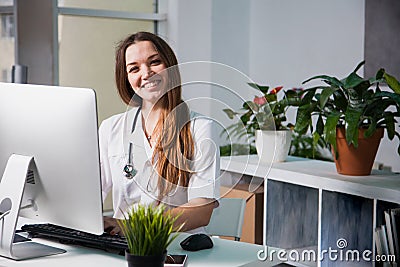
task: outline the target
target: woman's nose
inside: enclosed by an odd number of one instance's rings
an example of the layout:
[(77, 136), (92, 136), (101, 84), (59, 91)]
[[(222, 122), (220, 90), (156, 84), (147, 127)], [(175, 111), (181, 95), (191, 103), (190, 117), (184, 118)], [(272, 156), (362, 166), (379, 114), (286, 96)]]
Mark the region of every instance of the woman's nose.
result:
[(141, 70), (143, 70), (142, 78), (144, 79), (148, 79), (149, 78), (154, 74), (150, 67), (145, 67)]

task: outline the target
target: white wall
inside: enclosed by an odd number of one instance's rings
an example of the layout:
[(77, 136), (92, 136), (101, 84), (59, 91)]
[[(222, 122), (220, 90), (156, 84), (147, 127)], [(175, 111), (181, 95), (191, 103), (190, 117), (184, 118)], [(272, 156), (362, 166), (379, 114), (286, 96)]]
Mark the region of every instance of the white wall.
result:
[[(246, 77), (258, 83), (274, 86), (282, 85), (286, 88), (300, 87), (302, 81), (316, 74), (327, 74), (343, 77), (352, 71), (364, 57), (364, 21), (365, 5), (364, 0), (305, 0), (301, 1), (293, 0), (239, 0), (234, 2), (226, 0), (203, 1), (189, 0), (168, 0), (168, 38), (178, 55), (180, 62), (198, 60), (219, 62), (237, 69), (236, 73), (244, 82)], [(200, 94), (224, 101), (233, 107), (239, 107), (241, 102), (234, 95), (214, 86), (200, 86), (193, 90), (184, 91), (185, 98), (193, 98)], [(377, 160), (393, 167), (396, 172), (400, 170), (399, 158), (393, 143), (384, 139), (378, 153)], [(225, 115), (217, 110), (219, 106), (208, 106), (203, 104), (196, 107), (203, 113), (212, 115), (224, 123), (229, 123)], [(250, 99), (255, 92), (244, 85), (232, 88)], [(288, 116), (294, 120), (293, 109)], [(210, 80), (214, 78), (211, 72)]]
[[(221, 110), (226, 107), (220, 104), (227, 103), (232, 104), (235, 109), (240, 107), (242, 100), (228, 90), (237, 85), (241, 88), (232, 90), (244, 93), (248, 90), (247, 82), (249, 45), (249, 9), (248, 2), (244, 0), (237, 1), (233, 4), (228, 0), (211, 1), (213, 0), (200, 1), (190, 0), (185, 1), (179, 0), (169, 0), (167, 4), (161, 0), (160, 5), (160, 12), (166, 11), (168, 15), (168, 22), (160, 24), (161, 35), (165, 35), (178, 57), (180, 63), (190, 63), (191, 68), (198, 60), (198, 68), (190, 73), (189, 77), (185, 77), (188, 67), (184, 65), (181, 68), (183, 80), (193, 80), (191, 84), (183, 87), (183, 97), (188, 100), (191, 108), (203, 114), (214, 118), (226, 126), (232, 123)], [(222, 63), (226, 65), (211, 63), (213, 62)], [(215, 101), (204, 101), (208, 98)], [(194, 82), (199, 80), (203, 82)], [(223, 86), (216, 85), (217, 83)]]
[(250, 30), (250, 75), (254, 80), (275, 85), (283, 85), (287, 88), (300, 86), (302, 81), (311, 76), (321, 73), (343, 76), (351, 72), (358, 63), (363, 60), (364, 36), (364, 0), (306, 0), (302, 1), (290, 0), (251, 0)]
[[(189, 0), (190, 1), (169, 0), (167, 4), (165, 1), (160, 1), (160, 12), (166, 11), (168, 15), (166, 25), (160, 25), (161, 33), (172, 47), (176, 54), (180, 63), (184, 63), (202, 60), (209, 60), (211, 57), (211, 6), (212, 0), (197, 1)], [(187, 101), (195, 97), (200, 97), (211, 98), (211, 88), (206, 85), (192, 84), (183, 86), (183, 96)], [(210, 110), (210, 105), (207, 103), (192, 103), (191, 107), (197, 110)], [(209, 77), (210, 73), (202, 74)]]

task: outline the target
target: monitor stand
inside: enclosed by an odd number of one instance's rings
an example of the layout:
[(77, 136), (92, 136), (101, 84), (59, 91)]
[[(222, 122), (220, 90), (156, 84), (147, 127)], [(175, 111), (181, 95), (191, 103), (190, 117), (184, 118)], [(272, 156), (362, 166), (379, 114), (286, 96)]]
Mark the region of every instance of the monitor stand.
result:
[(28, 170), (34, 170), (36, 173), (36, 166), (33, 157), (13, 154), (10, 157), (7, 163), (0, 185), (0, 210), (2, 213), (0, 216), (0, 256), (1, 256), (15, 260), (21, 260), (46, 256), (67, 252), (65, 250), (37, 243), (29, 241), (25, 242), (13, 243), (18, 218), (25, 186)]

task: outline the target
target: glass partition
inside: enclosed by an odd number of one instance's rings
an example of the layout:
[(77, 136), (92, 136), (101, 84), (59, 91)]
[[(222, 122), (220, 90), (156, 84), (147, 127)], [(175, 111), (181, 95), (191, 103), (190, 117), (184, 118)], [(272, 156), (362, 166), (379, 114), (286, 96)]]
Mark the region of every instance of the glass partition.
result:
[[(14, 54), (15, 48), (15, 44), (14, 15), (12, 14), (0, 14), (0, 49), (1, 53), (0, 62), (0, 82), (11, 82), (11, 71), (13, 64), (14, 66), (15, 58)], [(1, 1), (0, 4), (4, 4)]]
[[(126, 110), (125, 105), (121, 102), (117, 93), (114, 78), (114, 71), (115, 49), (118, 42), (130, 34), (139, 31), (147, 31), (154, 32), (154, 20), (140, 20), (128, 18), (111, 18), (115, 12), (121, 11), (133, 13), (139, 13), (151, 15), (153, 11), (153, 1), (99, 0), (79, 1), (81, 0), (58, 0), (59, 7), (78, 8), (80, 16), (60, 13), (58, 19), (59, 57), (59, 84), (63, 86), (84, 87), (92, 88), (96, 91), (98, 104), (99, 116), (99, 123), (106, 118), (112, 115)], [(80, 15), (85, 13), (87, 8), (93, 10), (107, 10), (107, 17), (99, 17), (91, 11), (86, 15)]]

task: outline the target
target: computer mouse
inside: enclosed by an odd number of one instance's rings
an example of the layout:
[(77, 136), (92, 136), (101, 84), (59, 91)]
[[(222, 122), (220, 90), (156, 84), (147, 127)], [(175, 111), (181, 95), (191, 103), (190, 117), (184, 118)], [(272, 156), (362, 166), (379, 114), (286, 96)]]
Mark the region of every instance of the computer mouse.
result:
[(189, 251), (196, 251), (204, 249), (208, 249), (213, 247), (213, 243), (211, 237), (206, 234), (200, 233), (198, 234), (193, 234), (184, 239), (180, 244), (183, 249)]

